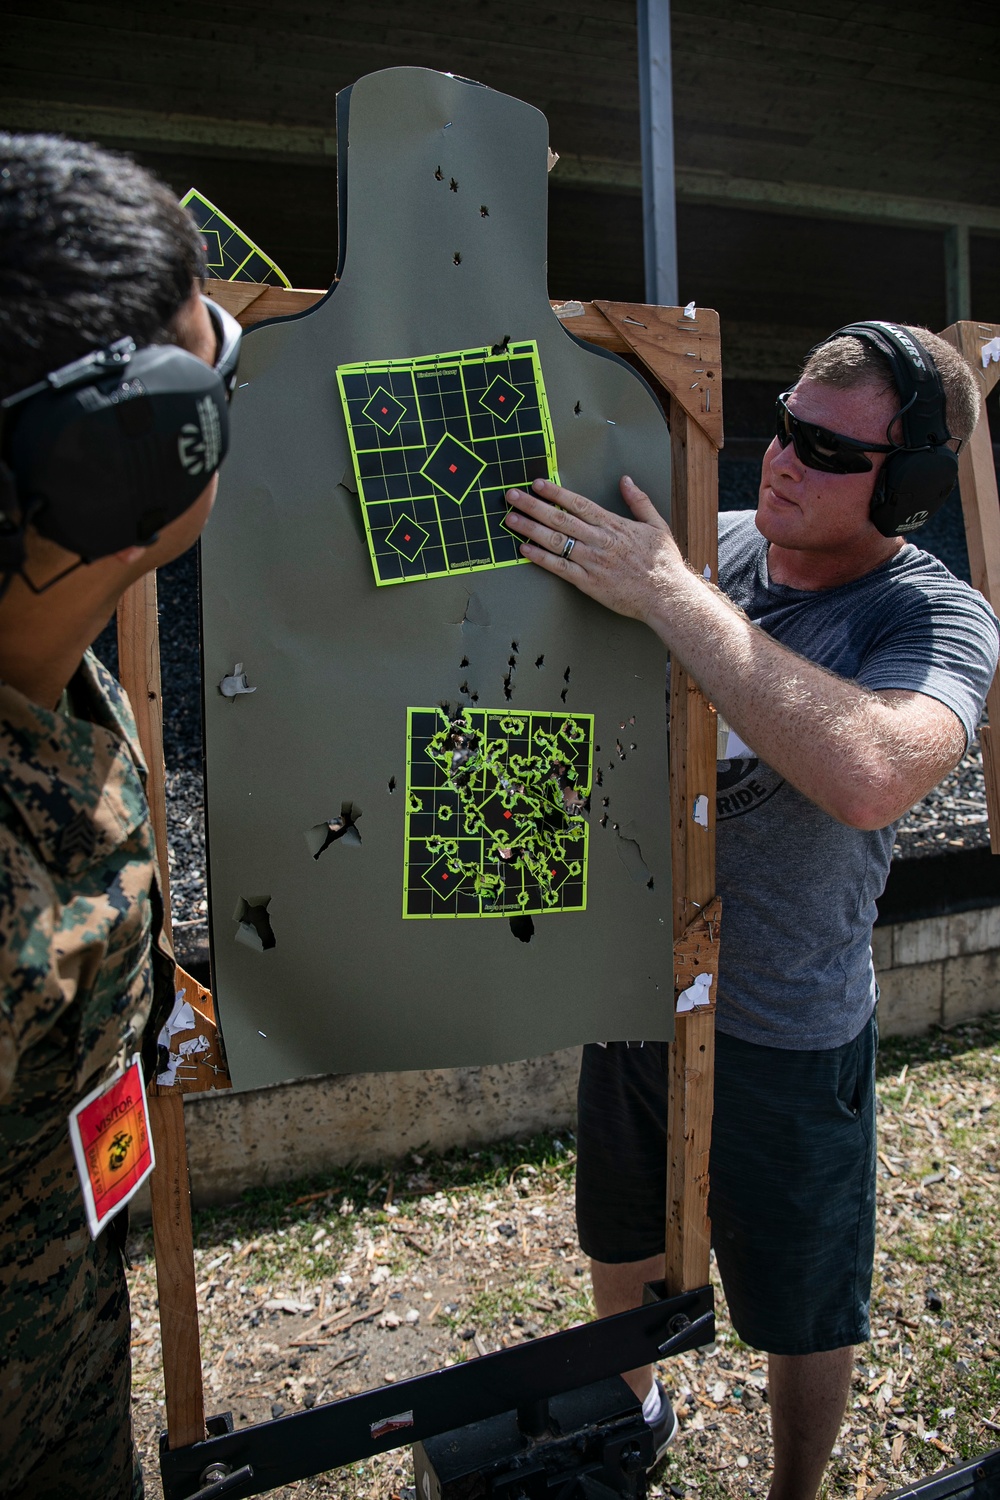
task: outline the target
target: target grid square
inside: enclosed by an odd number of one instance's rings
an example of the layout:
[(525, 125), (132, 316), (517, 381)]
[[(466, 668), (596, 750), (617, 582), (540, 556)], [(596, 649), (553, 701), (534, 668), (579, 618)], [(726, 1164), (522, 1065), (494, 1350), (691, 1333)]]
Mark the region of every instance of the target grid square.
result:
[[(495, 354), (488, 348), (402, 360), (345, 364), (336, 373), (348, 430), (354, 470), (376, 584), (386, 585), (519, 564), (519, 537), (504, 526), (507, 488), (526, 488), (536, 478), (559, 479), (550, 413), (535, 341), (524, 341)], [(411, 538), (426, 533), (417, 551), (396, 545), (401, 520), (409, 527)]]
[(408, 710), (403, 918), (475, 918), (553, 913), (586, 910), (594, 720), (592, 715), (463, 708), (454, 711), (440, 707)]

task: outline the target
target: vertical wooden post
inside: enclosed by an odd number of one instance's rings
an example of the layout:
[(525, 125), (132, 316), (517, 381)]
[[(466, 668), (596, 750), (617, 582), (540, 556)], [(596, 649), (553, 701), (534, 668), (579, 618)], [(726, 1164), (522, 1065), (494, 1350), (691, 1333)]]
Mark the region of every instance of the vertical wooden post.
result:
[[(156, 1269), (169, 1447), (178, 1448), (203, 1439), (206, 1435), (189, 1185), (182, 1094), (150, 1084), (148, 1092), (156, 1167), (150, 1180)], [(153, 571), (137, 580), (118, 603), (119, 676), (131, 702), (148, 771), (147, 789), (157, 850), (166, 932), (170, 934), (170, 905), (156, 577)]]
[[(682, 553), (692, 567), (717, 582), (718, 451), (723, 439), (719, 315), (708, 309), (695, 309), (693, 318), (684, 309), (595, 302), (626, 348), (642, 362), (668, 399), (671, 436), (671, 527)], [(715, 816), (717, 716), (687, 672), (676, 662), (671, 662), (670, 785), (674, 960), (674, 990), (690, 982), (693, 972), (718, 972), (719, 904), (715, 894)], [(667, 1140), (668, 1171), (665, 1277), (670, 1295), (704, 1286), (709, 1280), (708, 1176), (714, 1089), (714, 1006), (675, 1016), (675, 1040), (671, 1047)], [(583, 337), (594, 337), (591, 327), (579, 327)]]
[[(972, 583), (1000, 613), (1000, 504), (985, 399), (1000, 377), (1000, 365), (992, 363), (984, 369), (980, 352), (983, 345), (1000, 335), (1000, 325), (958, 322), (943, 330), (941, 336), (950, 342), (966, 357), (976, 374), (984, 404), (975, 430), (959, 456), (959, 482)], [(1000, 853), (1000, 673), (994, 679), (987, 698), (989, 725), (980, 731), (992, 853)]]
[[(984, 409), (973, 435), (959, 457), (959, 477), (972, 582), (995, 607), (1000, 610), (1000, 504), (988, 422)], [(997, 744), (1000, 739), (1000, 676), (995, 676), (987, 696), (988, 725), (980, 729), (984, 768), (984, 776), (992, 853), (1000, 854), (1000, 767), (997, 763)]]
[(193, 1250), (193, 1235), (182, 1093), (152, 1086), (149, 1102), (156, 1164), (150, 1183), (157, 1289), (169, 1448), (174, 1449), (204, 1440), (206, 1434), (199, 1323)]
[[(674, 1294), (706, 1284), (709, 1279), (708, 1173), (714, 1086), (714, 1010), (697, 1010), (676, 1016), (669, 1085), (666, 1279), (668, 1292)], [(676, 661), (671, 664), (670, 720), (673, 928), (675, 945), (715, 896), (716, 717), (688, 673)], [(709, 568), (713, 581), (718, 577), (717, 548), (718, 474), (716, 449), (696, 421), (671, 397), (672, 487), (672, 529), (683, 554), (700, 573)]]
[(117, 616), (120, 681), (129, 697), (148, 771), (147, 792), (158, 859), (160, 887), (164, 908), (164, 923), (169, 937), (171, 924), (162, 709), (156, 575), (154, 570), (134, 582), (119, 602)]

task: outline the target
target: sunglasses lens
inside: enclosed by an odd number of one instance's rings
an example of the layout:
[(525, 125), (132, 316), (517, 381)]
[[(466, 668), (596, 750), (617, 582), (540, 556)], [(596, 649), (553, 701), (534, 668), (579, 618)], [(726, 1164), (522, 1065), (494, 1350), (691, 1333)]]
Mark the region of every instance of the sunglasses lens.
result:
[(810, 424), (802, 424), (796, 435), (798, 439), (796, 447), (806, 455), (803, 459), (809, 466), (824, 472), (844, 473), (839, 461), (840, 455), (839, 447), (833, 434)]
[(861, 451), (844, 445), (837, 434), (818, 425), (801, 421), (790, 412), (783, 398), (779, 398), (776, 409), (776, 437), (783, 448), (791, 442), (800, 461), (807, 467), (824, 472), (839, 474), (869, 472), (872, 468), (871, 460)]

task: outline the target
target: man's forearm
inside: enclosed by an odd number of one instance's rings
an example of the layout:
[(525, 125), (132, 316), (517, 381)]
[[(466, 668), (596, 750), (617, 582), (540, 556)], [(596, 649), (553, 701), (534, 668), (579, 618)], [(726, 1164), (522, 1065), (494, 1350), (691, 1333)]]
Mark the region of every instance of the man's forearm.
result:
[(646, 620), (754, 753), (836, 819), (856, 827), (884, 827), (926, 793), (962, 752), (964, 737), (955, 715), (917, 694), (876, 695), (852, 681), (837, 677), (778, 643), (747, 619), (724, 594), (684, 566), (673, 566), (659, 572)]
[(583, 497), (542, 480), (536, 483), (537, 494), (510, 490), (508, 524), (525, 537), (522, 554), (618, 613), (641, 620), (651, 626), (754, 752), (830, 815), (851, 826), (871, 829), (887, 826), (931, 789), (961, 756), (965, 743), (964, 727), (950, 709), (918, 691), (883, 691), (877, 695), (795, 654), (754, 625), (723, 594), (687, 567), (667, 526), (643, 493), (625, 476), (620, 487), (633, 519), (617, 516)]

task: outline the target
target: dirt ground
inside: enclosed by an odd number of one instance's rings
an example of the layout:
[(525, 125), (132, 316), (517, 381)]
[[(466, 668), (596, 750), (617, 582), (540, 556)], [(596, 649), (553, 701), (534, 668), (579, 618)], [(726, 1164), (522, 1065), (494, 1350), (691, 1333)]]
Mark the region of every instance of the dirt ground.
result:
[[(575, 1238), (573, 1211), (574, 1142), (567, 1135), (440, 1157), (412, 1155), (405, 1162), (246, 1195), (239, 1205), (196, 1216), (195, 1239), (207, 1412), (230, 1411), (240, 1427), (487, 1353), (593, 1317), (588, 1275)], [(871, 1500), (938, 1468), (1000, 1445), (1000, 1317), (997, 1288), (999, 1014), (977, 1024), (919, 1039), (884, 1043), (879, 1064), (879, 1226), (870, 1343), (858, 1349), (851, 1402), (826, 1480), (825, 1495)], [(652, 1478), (651, 1495), (696, 1500), (767, 1492), (770, 1450), (766, 1360), (735, 1337), (717, 1285), (718, 1333), (714, 1347), (667, 1361), (660, 1370), (680, 1416), (680, 1439)], [(151, 1233), (132, 1236), (133, 1412), (151, 1500), (161, 1496), (156, 1453), (164, 1412)], [(332, 1496), (340, 1500), (414, 1500), (410, 1451), (406, 1448), (275, 1491), (278, 1496)]]

